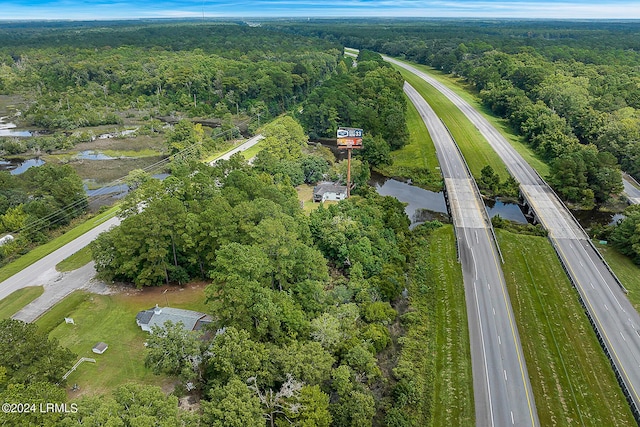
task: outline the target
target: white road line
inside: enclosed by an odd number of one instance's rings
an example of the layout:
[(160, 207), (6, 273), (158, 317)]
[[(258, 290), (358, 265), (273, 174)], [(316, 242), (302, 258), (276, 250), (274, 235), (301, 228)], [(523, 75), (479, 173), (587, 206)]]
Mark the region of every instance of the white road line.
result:
[(498, 334), (498, 340), (500, 346), (501, 344), (501, 339), (499, 335)]
[(496, 315), (495, 308), (492, 308), (493, 312), (494, 317)]
[(626, 339), (623, 334), (622, 331), (619, 331), (620, 334), (624, 341), (626, 341)]
[(609, 311), (609, 310), (606, 304), (604, 304), (605, 309), (608, 311)]
[(512, 424), (515, 424), (514, 418), (513, 411), (511, 411), (511, 416)]
[(595, 288), (592, 282), (590, 282), (590, 285), (594, 290)]
[(488, 289), (491, 290), (491, 288), (490, 283), (487, 283)]
[(507, 380), (507, 375), (506, 370), (503, 370), (505, 381), (505, 382), (509, 380)]

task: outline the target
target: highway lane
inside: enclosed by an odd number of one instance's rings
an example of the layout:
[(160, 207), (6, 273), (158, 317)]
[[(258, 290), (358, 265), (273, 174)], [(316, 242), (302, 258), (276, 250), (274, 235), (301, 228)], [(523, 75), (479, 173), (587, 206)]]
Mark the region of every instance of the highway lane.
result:
[[(112, 217), (101, 224), (82, 235), (60, 248), (2, 282), (0, 282), (0, 300), (6, 297), (15, 291), (24, 287), (41, 285), (47, 282), (53, 278), (58, 274), (55, 267), (58, 263), (86, 246), (92, 241), (101, 233), (121, 223), (119, 217)], [(228, 160), (235, 153), (246, 150), (256, 144), (265, 137), (261, 135), (257, 135), (211, 162), (212, 165), (216, 160), (223, 158)], [(85, 286), (86, 281), (77, 281), (78, 288)]]
[(621, 290), (621, 285), (592, 244), (574, 217), (553, 191), (489, 122), (459, 96), (428, 75), (404, 63), (385, 57), (386, 60), (399, 65), (418, 75), (444, 94), (465, 113), (504, 161), (509, 171), (520, 184), (523, 195), (536, 214), (537, 218), (549, 232), (549, 237), (561, 261), (580, 296), (595, 329), (613, 365), (624, 391), (631, 403), (631, 408), (636, 419), (640, 421), (640, 335), (639, 329), (640, 317)]
[(496, 249), (489, 232), (489, 220), (478, 192), (458, 149), (446, 128), (428, 104), (409, 84), (405, 83), (405, 91), (418, 110), (426, 125), (435, 145), (449, 200), (450, 209), (455, 228), (460, 261), (462, 266), (470, 333), (476, 424), (480, 426), (537, 426), (539, 423), (520, 342)]

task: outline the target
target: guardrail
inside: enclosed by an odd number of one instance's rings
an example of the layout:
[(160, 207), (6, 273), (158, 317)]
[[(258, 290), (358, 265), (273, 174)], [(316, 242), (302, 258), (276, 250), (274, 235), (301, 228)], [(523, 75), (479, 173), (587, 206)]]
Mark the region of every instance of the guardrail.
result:
[[(594, 251), (598, 257), (603, 263), (605, 267), (613, 277), (616, 283), (625, 294), (628, 294), (628, 291), (621, 282), (615, 273), (608, 264), (602, 255), (597, 249), (590, 238), (588, 234), (570, 211), (566, 205), (551, 186), (540, 176), (538, 172), (534, 168), (534, 171), (543, 184), (549, 188), (555, 197), (569, 214), (570, 217), (574, 224), (580, 229), (587, 241)], [(530, 206), (535, 206), (530, 203)]]
[[(476, 181), (473, 176), (467, 163), (455, 139), (446, 125), (440, 117), (440, 120), (454, 143), (454, 145), (461, 158), (466, 170), (470, 180), (473, 184), (477, 197), (482, 201), (482, 197)], [(483, 210), (483, 217), (485, 220), (492, 235), (494, 244), (500, 257), (502, 263), (504, 264), (504, 258), (498, 243), (496, 234), (491, 221), (487, 212), (485, 206)], [(483, 204), (484, 207), (484, 201)]]

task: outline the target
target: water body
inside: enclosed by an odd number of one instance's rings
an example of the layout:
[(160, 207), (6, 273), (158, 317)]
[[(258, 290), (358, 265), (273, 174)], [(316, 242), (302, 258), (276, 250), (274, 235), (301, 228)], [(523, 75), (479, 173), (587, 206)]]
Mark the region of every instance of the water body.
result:
[(79, 152), (76, 156), (76, 158), (84, 160), (112, 160), (116, 158), (107, 155), (99, 151), (89, 150)]
[[(87, 184), (85, 181), (84, 188), (85, 192), (89, 198), (94, 197), (107, 196), (107, 195), (111, 198), (119, 199), (125, 196), (129, 191), (129, 187), (125, 183), (102, 187), (94, 189), (89, 189)], [(156, 179), (163, 180), (171, 175), (167, 173), (156, 174), (151, 176)]]
[(501, 218), (522, 224), (527, 224), (528, 221), (521, 209), (520, 205), (516, 204), (517, 203), (504, 202), (499, 199), (492, 199), (488, 200), (484, 200), (486, 208), (490, 218), (492, 218), (499, 214)]
[(622, 213), (604, 212), (596, 210), (584, 211), (586, 210), (570, 210), (584, 229), (589, 229), (595, 226), (603, 226), (614, 225), (626, 217)]
[(28, 137), (32, 136), (32, 132), (24, 130), (17, 130), (14, 128), (18, 127), (13, 123), (7, 123), (3, 121), (8, 117), (0, 117), (0, 137)]
[(45, 164), (45, 161), (38, 158), (34, 158), (23, 161), (19, 161), (7, 160), (0, 159), (0, 171), (9, 171), (13, 175), (18, 175), (24, 173), (28, 169), (32, 167), (37, 167)]
[(427, 190), (393, 179), (387, 178), (378, 174), (372, 174), (372, 179), (369, 183), (375, 187), (378, 194), (385, 196), (392, 196), (402, 202), (407, 204), (405, 211), (411, 222), (411, 228), (424, 222), (436, 219), (448, 219), (448, 212), (443, 192), (434, 192)]

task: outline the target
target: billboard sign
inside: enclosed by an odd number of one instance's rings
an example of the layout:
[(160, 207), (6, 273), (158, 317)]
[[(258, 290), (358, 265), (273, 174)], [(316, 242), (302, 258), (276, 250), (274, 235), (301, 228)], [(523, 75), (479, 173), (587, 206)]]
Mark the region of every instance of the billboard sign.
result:
[(358, 149), (362, 148), (362, 142), (363, 130), (358, 128), (339, 127), (337, 131), (337, 145), (339, 149), (344, 149), (353, 148)]

